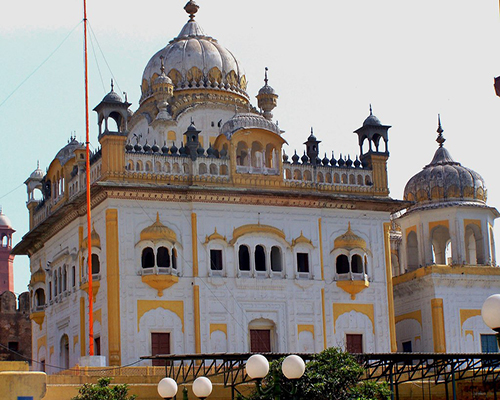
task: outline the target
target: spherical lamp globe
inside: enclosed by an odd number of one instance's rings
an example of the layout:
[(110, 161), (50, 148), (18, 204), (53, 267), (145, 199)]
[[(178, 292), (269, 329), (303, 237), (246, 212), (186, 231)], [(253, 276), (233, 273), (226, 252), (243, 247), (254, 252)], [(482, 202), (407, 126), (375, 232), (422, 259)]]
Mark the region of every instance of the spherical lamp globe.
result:
[(296, 355), (291, 355), (286, 357), (282, 364), (282, 371), (285, 376), (289, 379), (297, 379), (301, 378), (305, 371), (305, 364), (302, 358)]
[(487, 298), (482, 307), (481, 313), (483, 320), (487, 326), (496, 331), (500, 333), (500, 294), (496, 294)]
[(165, 399), (170, 399), (174, 397), (177, 393), (178, 389), (177, 383), (171, 378), (166, 377), (168, 378), (163, 378), (158, 384), (158, 385), (157, 389), (160, 396)]
[(248, 376), (252, 379), (262, 379), (268, 374), (269, 370), (269, 362), (264, 356), (259, 354), (255, 354), (248, 359), (246, 363), (246, 372)]
[(192, 389), (194, 394), (199, 398), (203, 399), (207, 397), (211, 394), (212, 390), (212, 384), (210, 380), (206, 377), (199, 377), (193, 382)]

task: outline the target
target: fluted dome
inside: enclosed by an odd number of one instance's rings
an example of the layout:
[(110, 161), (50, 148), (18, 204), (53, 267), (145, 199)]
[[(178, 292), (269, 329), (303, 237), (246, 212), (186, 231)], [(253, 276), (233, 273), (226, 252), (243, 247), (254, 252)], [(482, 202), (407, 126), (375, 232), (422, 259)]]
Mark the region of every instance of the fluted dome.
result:
[(443, 147), (444, 139), (440, 133), (438, 140), (440, 146), (435, 153), (431, 163), (427, 165), (417, 174), (410, 179), (407, 184), (404, 191), (404, 200), (414, 201), (418, 204), (446, 202), (451, 201), (456, 202), (471, 201), (475, 202), (486, 203), (487, 193), (483, 178), (476, 172), (463, 166), (458, 162), (454, 161), (447, 149)]
[(85, 148), (85, 146), (77, 141), (76, 138), (71, 138), (70, 142), (65, 146), (57, 153), (56, 158), (60, 161), (61, 165), (65, 165), (67, 161), (69, 161), (72, 157), (73, 159), (74, 151), (80, 148)]
[[(248, 97), (245, 91), (247, 83), (243, 70), (239, 62), (229, 50), (219, 44), (216, 39), (206, 35), (201, 27), (194, 19), (193, 12), (190, 19), (182, 29), (178, 36), (174, 39), (164, 48), (159, 51), (150, 59), (143, 73), (141, 103), (152, 95), (151, 88), (155, 80), (161, 73), (161, 58), (163, 56), (165, 71), (172, 81), (174, 86), (174, 91), (205, 88), (233, 92)], [(187, 13), (193, 10), (186, 8)]]
[(37, 165), (37, 168), (30, 174), (30, 178), (37, 180), (41, 180), (44, 176), (44, 172), (39, 167), (39, 165)]
[(236, 132), (241, 129), (257, 128), (264, 129), (268, 130), (277, 134), (281, 134), (281, 130), (277, 125), (263, 117), (262, 115), (253, 113), (243, 113), (239, 114), (236, 114), (230, 119), (223, 124), (221, 128), (221, 133), (225, 134), (228, 139)]

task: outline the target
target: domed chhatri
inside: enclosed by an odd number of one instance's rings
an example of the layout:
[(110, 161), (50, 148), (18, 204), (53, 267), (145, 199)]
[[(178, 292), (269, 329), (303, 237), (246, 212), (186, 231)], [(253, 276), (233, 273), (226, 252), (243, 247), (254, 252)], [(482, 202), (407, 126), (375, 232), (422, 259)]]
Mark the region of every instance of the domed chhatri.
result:
[(5, 215), (0, 206), (0, 227), (7, 228), (11, 228), (12, 226), (10, 219)]
[(469, 201), (478, 202), (482, 204), (486, 203), (487, 197), (487, 193), (483, 178), (476, 172), (463, 166), (458, 162), (454, 161), (447, 149), (443, 145), (446, 140), (443, 135), (443, 130), (441, 126), (440, 117), (438, 117), (438, 136), (436, 140), (439, 145), (431, 162), (409, 180), (404, 191), (404, 200), (413, 201), (419, 204), (432, 203), (436, 203), (448, 201)]
[(199, 6), (193, 1), (189, 1), (185, 7), (186, 12), (190, 15), (190, 19), (184, 26), (178, 36), (151, 58), (144, 71), (142, 81), (142, 87), (141, 104), (153, 95), (152, 87), (156, 79), (161, 73), (161, 60), (163, 56), (166, 75), (173, 81), (174, 91), (189, 90), (194, 90), (202, 88), (220, 90), (241, 96), (247, 103), (249, 98), (246, 92), (247, 81), (242, 66), (230, 51), (218, 43), (216, 39), (206, 35), (201, 27), (194, 18)]
[(372, 110), (372, 106), (370, 103), (370, 115), (364, 120), (363, 125), (364, 126), (381, 126), (382, 124), (380, 120), (374, 115), (373, 114)]

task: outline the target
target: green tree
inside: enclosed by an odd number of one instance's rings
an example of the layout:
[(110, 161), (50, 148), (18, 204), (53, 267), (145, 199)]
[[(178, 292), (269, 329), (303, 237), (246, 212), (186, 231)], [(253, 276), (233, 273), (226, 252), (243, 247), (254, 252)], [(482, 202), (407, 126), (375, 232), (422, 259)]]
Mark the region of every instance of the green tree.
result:
[(79, 390), (79, 394), (71, 399), (74, 400), (132, 400), (136, 399), (136, 395), (127, 396), (129, 387), (125, 384), (110, 386), (111, 378), (100, 378), (96, 384), (84, 384)]
[(262, 382), (262, 390), (255, 389), (253, 393), (246, 398), (249, 400), (273, 400), (283, 398), (291, 398), (291, 392), (296, 399), (321, 400), (386, 400), (390, 398), (391, 393), (386, 384), (372, 382), (360, 381), (364, 370), (352, 355), (335, 348), (329, 348), (318, 354), (307, 364), (304, 375), (299, 379), (293, 382), (289, 380), (282, 374), (281, 367), (283, 359), (271, 362), (269, 374)]

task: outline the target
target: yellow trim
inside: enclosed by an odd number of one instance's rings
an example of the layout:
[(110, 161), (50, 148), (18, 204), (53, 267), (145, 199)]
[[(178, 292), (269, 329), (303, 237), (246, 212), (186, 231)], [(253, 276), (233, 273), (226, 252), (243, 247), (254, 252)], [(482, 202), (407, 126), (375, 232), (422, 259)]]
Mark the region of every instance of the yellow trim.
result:
[(318, 220), (319, 239), (320, 255), (321, 275), (321, 279), (323, 282), (324, 278), (324, 265), (323, 250), (322, 231), (322, 220), (320, 217)]
[(395, 322), (396, 324), (404, 320), (412, 319), (416, 320), (420, 325), (422, 329), (422, 315), (421, 310), (417, 310), (412, 312), (411, 312), (400, 315), (395, 317)]
[[(84, 228), (83, 226), (79, 226), (78, 230), (79, 244), (79, 248), (82, 252), (83, 246), (83, 237), (84, 231), (83, 233)], [(78, 281), (81, 285), (82, 279), (82, 270), (83, 266), (82, 257), (81, 258), (79, 254), (78, 257), (78, 265), (79, 265), (78, 269), (79, 269)]]
[(43, 346), (47, 347), (46, 338), (45, 334), (44, 336), (40, 337), (37, 341), (37, 357), (38, 357), (40, 349)]
[(360, 248), (364, 250), (367, 248), (366, 241), (357, 235), (351, 230), (351, 225), (348, 221), (348, 228), (346, 232), (338, 237), (334, 241), (334, 250), (340, 248), (352, 249), (353, 248)]
[(193, 277), (197, 277), (199, 272), (198, 267), (198, 245), (197, 224), (197, 217), (196, 213), (193, 212), (191, 215), (192, 235), (192, 250), (193, 262), (192, 260), (193, 268)]
[(140, 330), (140, 320), (145, 313), (158, 308), (162, 308), (170, 311), (174, 313), (181, 319), (182, 325), (182, 332), (184, 332), (184, 305), (183, 301), (152, 300), (137, 300), (137, 327), (138, 333)]
[(201, 345), (200, 322), (200, 301), (199, 286), (194, 284), (193, 289), (194, 312), (194, 313), (195, 347), (195, 353), (201, 353)]
[(470, 224), (478, 226), (481, 230), (481, 220), (475, 219), (464, 219), (464, 228), (468, 225)]
[(421, 337), (419, 336), (415, 336), (414, 340), (417, 341), (417, 340), (421, 340)]
[(74, 335), (73, 338), (73, 352), (75, 351), (75, 347), (79, 340), (79, 336), (78, 335)]
[(367, 316), (371, 320), (372, 324), (373, 334), (375, 334), (374, 312), (374, 308), (373, 304), (361, 304), (339, 303), (333, 303), (333, 316), (334, 320), (333, 322), (334, 334), (336, 331), (336, 322), (339, 317), (344, 314), (353, 311), (361, 313)]
[[(94, 224), (92, 224), (91, 239), (91, 247), (93, 248), (97, 248), (101, 249), (101, 244), (100, 237), (96, 231), (95, 230)], [(82, 249), (87, 249), (88, 242), (87, 238), (84, 238), (81, 245)]]
[(213, 332), (217, 331), (221, 331), (225, 333), (227, 339), (227, 324), (210, 324), (210, 334), (211, 336)]
[(281, 230), (275, 227), (267, 225), (263, 225), (259, 224), (252, 224), (244, 225), (234, 229), (233, 233), (233, 237), (229, 243), (230, 245), (234, 245), (238, 238), (246, 234), (253, 233), (253, 234), (258, 233), (265, 233), (275, 235), (286, 241), (285, 233)]
[(214, 231), (215, 232), (205, 238), (205, 244), (206, 244), (213, 240), (221, 240), (227, 242), (227, 241), (226, 237), (221, 235), (217, 232), (217, 228), (215, 227)]
[(49, 353), (50, 358), (54, 352), (54, 346), (50, 346)]
[(469, 267), (465, 267), (461, 265), (430, 265), (402, 275), (393, 278), (393, 284), (396, 285), (400, 284), (435, 273), (437, 274), (462, 275), (492, 275), (490, 276), (500, 275), (500, 268), (491, 266), (474, 266), (474, 268)]
[(405, 234), (406, 238), (410, 232), (415, 232), (416, 235), (417, 231), (417, 228), (415, 224), (414, 226), (412, 226), (406, 229)]
[(118, 209), (107, 209), (105, 217), (106, 221), (106, 246), (107, 280), (107, 308), (108, 318), (109, 366), (117, 366), (121, 365), (121, 340), (120, 297), (120, 279), (119, 256), (118, 216)]
[(471, 335), (474, 340), (474, 331), (472, 330), (465, 330), (464, 334), (465, 338), (467, 335)]
[(37, 283), (46, 283), (45, 274), (40, 264), (40, 267), (32, 274), (30, 282), (30, 286), (32, 287)]
[(175, 232), (166, 226), (161, 223), (159, 218), (159, 214), (157, 211), (156, 221), (151, 225), (143, 229), (140, 234), (140, 240), (143, 241), (149, 240), (152, 241), (166, 240), (175, 243), (177, 239)]
[(44, 321), (45, 315), (45, 311), (40, 311), (38, 312), (34, 312), (30, 314), (30, 319), (34, 321), (35, 323), (39, 325), (39, 329), (42, 330), (42, 326)]
[[(97, 294), (100, 288), (100, 281), (96, 280), (93, 280), (92, 290), (93, 294), (93, 303), (95, 303), (96, 302)], [(82, 290), (86, 292), (88, 296), (89, 288), (89, 283), (87, 282), (80, 286), (80, 290)]]
[(300, 333), (305, 331), (307, 332), (311, 332), (314, 338), (315, 335), (314, 326), (315, 325), (299, 324), (297, 325), (298, 335), (300, 335)]
[(85, 329), (86, 325), (85, 316), (85, 301), (84, 297), (81, 297), (80, 300), (80, 354), (82, 357), (86, 355), (86, 350), (85, 343), (86, 341), (85, 336)]
[(292, 247), (294, 247), (298, 244), (302, 243), (307, 244), (312, 246), (312, 241), (304, 236), (302, 230), (301, 233), (297, 238), (292, 240)]
[(443, 299), (440, 298), (431, 299), (432, 320), (433, 330), (434, 352), (439, 353), (446, 353), (445, 325), (444, 318)]
[(326, 325), (325, 306), (325, 295), (324, 288), (322, 288), (321, 291), (322, 311), (323, 332), (324, 342), (324, 349), (328, 348), (327, 347), (327, 342)]
[(473, 317), (482, 315), (481, 314), (481, 310), (477, 309), (460, 309), (460, 313), (461, 331), (463, 328), (463, 326), (466, 320)]
[(157, 291), (157, 296), (162, 297), (163, 295), (163, 291), (168, 288), (172, 286), (179, 281), (178, 276), (172, 275), (143, 275), (141, 278), (143, 283), (148, 285)]
[(341, 280), (343, 281), (338, 281), (336, 282), (337, 286), (338, 287), (351, 295), (351, 300), (355, 300), (357, 294), (359, 293), (363, 290), (369, 287), (369, 282), (366, 280)]
[(431, 232), (433, 228), (437, 227), (438, 226), (443, 226), (449, 229), (449, 221), (447, 220), (440, 220), (442, 221), (437, 221), (429, 222), (429, 232)]
[(94, 324), (97, 320), (102, 326), (102, 313), (101, 309), (99, 309), (93, 312), (93, 318)]
[(385, 250), (386, 272), (387, 288), (388, 310), (388, 318), (391, 348), (391, 352), (397, 352), (397, 346), (396, 335), (395, 322), (394, 299), (393, 288), (392, 271), (391, 258), (390, 237), (391, 223), (386, 222), (384, 225), (384, 244)]

